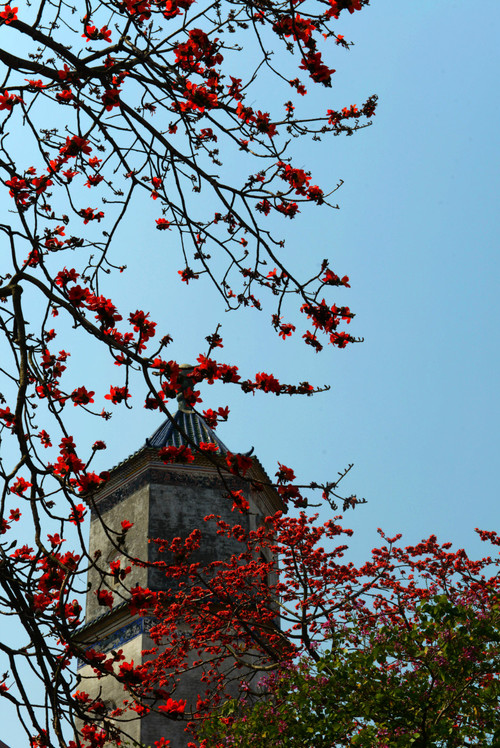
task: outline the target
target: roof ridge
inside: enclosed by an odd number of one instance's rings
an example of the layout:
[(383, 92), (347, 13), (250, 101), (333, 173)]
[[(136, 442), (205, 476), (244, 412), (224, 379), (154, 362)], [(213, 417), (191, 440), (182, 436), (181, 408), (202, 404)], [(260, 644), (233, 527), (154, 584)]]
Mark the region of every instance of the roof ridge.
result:
[[(145, 442), (145, 447), (161, 448), (171, 446), (179, 447), (188, 445), (193, 442), (197, 447), (202, 442), (211, 442), (217, 444), (218, 452), (222, 454), (227, 454), (229, 450), (222, 440), (217, 436), (215, 432), (206, 422), (202, 416), (192, 410), (188, 411), (180, 408), (174, 415), (172, 419), (167, 418)], [(187, 441), (182, 431), (188, 436), (190, 441)], [(180, 429), (175, 426), (179, 425)]]

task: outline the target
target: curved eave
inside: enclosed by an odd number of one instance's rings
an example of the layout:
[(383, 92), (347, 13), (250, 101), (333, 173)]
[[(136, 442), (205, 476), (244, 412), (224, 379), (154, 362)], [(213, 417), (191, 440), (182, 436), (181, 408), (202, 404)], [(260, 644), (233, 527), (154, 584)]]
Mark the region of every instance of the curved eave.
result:
[[(197, 453), (195, 464), (178, 466), (170, 465), (170, 469), (179, 469), (188, 470), (204, 464), (210, 465), (213, 459), (219, 456), (223, 458), (229, 451), (227, 447), (200, 415), (185, 407), (180, 407), (171, 420), (167, 418), (145, 442), (139, 449), (121, 461), (110, 470), (110, 481), (95, 493), (101, 497), (116, 489), (116, 481), (121, 475), (121, 480), (128, 480), (130, 476), (143, 469), (142, 464), (146, 465), (151, 461), (161, 448), (172, 446), (178, 447), (185, 446), (198, 447), (201, 442), (215, 443), (218, 448), (216, 452), (205, 455)], [(265, 491), (270, 497), (274, 497), (275, 510), (279, 508), (283, 511), (287, 511), (285, 504), (272, 486), (272, 482), (258, 459), (253, 453), (253, 448), (243, 454), (248, 456), (252, 455), (253, 464), (247, 477), (265, 484)]]

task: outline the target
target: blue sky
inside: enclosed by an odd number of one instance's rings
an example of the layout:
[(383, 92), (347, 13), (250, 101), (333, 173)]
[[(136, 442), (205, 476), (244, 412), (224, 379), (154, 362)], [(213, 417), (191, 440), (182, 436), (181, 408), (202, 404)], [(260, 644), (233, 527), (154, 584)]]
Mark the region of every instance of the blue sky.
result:
[[(299, 223), (290, 224), (286, 251), (298, 269), (331, 257), (331, 268), (350, 277), (352, 289), (336, 296), (356, 313), (351, 330), (366, 341), (343, 351), (327, 350), (317, 356), (298, 339), (282, 342), (269, 330), (268, 315), (244, 311), (241, 317), (223, 314), (215, 295), (203, 280), (186, 288), (178, 279), (179, 256), (165, 259), (165, 248), (153, 246), (159, 232), (146, 232), (140, 222), (123, 234), (123, 250), (130, 268), (112, 297), (146, 310), (175, 338), (170, 357), (191, 362), (203, 348), (202, 339), (222, 320), (225, 346), (219, 358), (239, 365), (245, 377), (265, 370), (286, 381), (304, 380), (332, 386), (329, 392), (310, 398), (243, 396), (236, 390), (203, 387), (204, 408), (230, 404), (231, 420), (219, 428), (219, 435), (234, 452), (252, 447), (272, 476), (279, 461), (293, 467), (301, 481), (330, 480), (351, 461), (356, 465), (346, 480), (346, 492), (365, 496), (369, 503), (346, 516), (345, 523), (355, 529), (351, 556), (360, 562), (377, 542), (376, 528), (404, 533), (403, 542), (416, 542), (432, 533), (477, 556), (483, 548), (472, 530), (498, 528), (498, 439), (499, 421), (498, 286), (499, 104), (497, 75), (500, 4), (495, 0), (474, 4), (460, 0), (374, 0), (371, 7), (338, 22), (338, 31), (357, 44), (348, 54), (336, 51), (334, 87), (325, 96), (328, 109), (361, 102), (374, 92), (381, 99), (373, 126), (349, 138), (313, 143), (304, 150), (304, 165), (312, 170), (315, 182), (346, 180), (337, 196), (341, 210), (311, 212)], [(138, 407), (132, 414), (121, 409), (89, 439), (104, 438), (108, 445), (101, 467), (110, 467), (138, 448), (158, 424), (158, 416)], [(13, 748), (24, 744), (24, 735), (14, 721), (2, 727), (2, 739)], [(145, 251), (171, 269), (147, 278), (142, 275)], [(90, 350), (73, 351), (73, 360), (92, 376), (97, 376)]]
[[(296, 268), (316, 267), (325, 256), (340, 275), (350, 275), (352, 289), (335, 294), (357, 314), (351, 331), (365, 342), (342, 351), (326, 350), (317, 355), (297, 338), (282, 342), (268, 329), (268, 316), (250, 311), (231, 316), (221, 313), (217, 298), (203, 279), (186, 287), (166, 276), (147, 280), (146, 307), (175, 338), (169, 354), (181, 361), (193, 361), (201, 349), (200, 341), (221, 321), (225, 346), (219, 358), (239, 365), (245, 377), (263, 369), (286, 381), (302, 380), (331, 385), (331, 391), (313, 398), (254, 397), (204, 387), (205, 406), (231, 405), (231, 419), (219, 432), (230, 448), (244, 450), (252, 445), (271, 475), (278, 460), (295, 468), (300, 480), (329, 479), (351, 462), (355, 464), (345, 488), (370, 502), (345, 518), (356, 531), (353, 554), (359, 561), (377, 542), (376, 527), (404, 534), (404, 541), (414, 542), (433, 533), (477, 555), (482, 552), (473, 527), (494, 528), (498, 522), (496, 460), (498, 445), (498, 261), (497, 256), (498, 144), (497, 127), (499, 108), (496, 68), (500, 7), (491, 1), (478, 7), (460, 2), (392, 2), (385, 0), (339, 21), (337, 29), (356, 44), (348, 54), (336, 53), (334, 87), (312, 94), (331, 108), (362, 102), (373, 92), (381, 99), (373, 125), (351, 138), (338, 138), (310, 144), (303, 152), (304, 162), (320, 185), (342, 178), (345, 184), (337, 194), (340, 211), (314, 209), (290, 227), (285, 251)], [(115, 438), (131, 415), (119, 412), (107, 426), (108, 458), (130, 453), (156, 425), (156, 415), (139, 411), (119, 445)], [(138, 238), (127, 258), (131, 267), (121, 293), (140, 297), (141, 242)], [(157, 252), (158, 265), (165, 262), (165, 249), (147, 245), (148, 252)], [(179, 260), (175, 254), (169, 262), (174, 276)]]

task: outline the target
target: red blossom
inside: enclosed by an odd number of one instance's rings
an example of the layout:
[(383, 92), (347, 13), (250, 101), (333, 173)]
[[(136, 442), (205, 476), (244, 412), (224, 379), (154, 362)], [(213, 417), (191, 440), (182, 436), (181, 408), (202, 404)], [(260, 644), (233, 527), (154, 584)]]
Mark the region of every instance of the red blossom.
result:
[(183, 93), (186, 101), (177, 103), (177, 108), (183, 111), (192, 110), (204, 113), (206, 109), (212, 109), (218, 106), (217, 94), (211, 91), (206, 87), (187, 80), (185, 84), (185, 89)]
[(255, 380), (257, 385), (257, 388), (265, 392), (272, 392), (279, 395), (281, 388), (279, 382), (272, 374), (267, 374), (262, 372), (256, 374)]
[(290, 482), (295, 479), (295, 475), (293, 470), (280, 463), (278, 463), (280, 469), (276, 472), (276, 476), (279, 482)]
[(92, 150), (88, 143), (90, 141), (75, 135), (71, 137), (68, 136), (64, 145), (60, 148), (60, 153), (63, 158), (73, 158), (81, 154), (89, 154)]
[(9, 193), (10, 197), (14, 198), (17, 204), (25, 205), (30, 195), (29, 190), (29, 186), (25, 179), (20, 178), (15, 175), (10, 179), (5, 181), (6, 186), (9, 187)]
[(122, 316), (118, 312), (111, 300), (103, 296), (96, 296), (90, 293), (86, 296), (86, 303), (89, 310), (96, 312), (95, 319), (102, 323), (103, 327), (107, 330), (114, 328), (116, 322), (122, 320)]
[(198, 446), (199, 446), (199, 449), (203, 452), (209, 452), (207, 453), (214, 452), (212, 453), (219, 451), (219, 447), (217, 443), (211, 442), (200, 442)]
[(84, 302), (89, 298), (90, 294), (89, 290), (78, 285), (68, 289), (68, 300), (76, 307), (82, 307)]
[(2, 19), (2, 23), (9, 24), (13, 21), (17, 20), (17, 16), (18, 8), (16, 7), (12, 8), (10, 5), (6, 5), (3, 10), (0, 14), (0, 19)]
[(69, 103), (74, 97), (72, 91), (68, 89), (64, 89), (56, 95), (56, 99), (61, 103)]
[(91, 41), (100, 40), (106, 41), (107, 43), (111, 43), (111, 31), (105, 26), (100, 29), (100, 31), (94, 26), (89, 24), (85, 27), (85, 31), (82, 37), (86, 39), (87, 42)]
[(85, 465), (74, 452), (70, 452), (58, 456), (56, 463), (51, 466), (54, 475), (66, 476), (70, 473), (78, 473), (84, 469)]
[(307, 94), (307, 90), (305, 89), (304, 85), (301, 84), (298, 78), (289, 81), (290, 85), (298, 91), (296, 92), (300, 94), (299, 95), (305, 96)]
[(304, 59), (303, 57), (300, 68), (309, 72), (310, 76), (315, 82), (319, 82), (326, 86), (331, 86), (331, 75), (336, 72), (334, 69), (330, 69), (323, 63), (320, 51), (318, 52), (308, 54)]
[(44, 430), (43, 430), (38, 433), (39, 437), (42, 445), (46, 448), (51, 447), (52, 445), (49, 434)]
[(267, 134), (271, 138), (275, 136), (277, 132), (276, 125), (270, 122), (270, 113), (263, 113), (257, 110), (254, 124), (258, 132)]
[(281, 318), (277, 315), (273, 315), (272, 319), (273, 327), (277, 330), (280, 337), (284, 340), (294, 332), (296, 328), (293, 324), (289, 323), (282, 323)]
[(104, 180), (104, 177), (100, 174), (95, 174), (89, 176), (86, 183), (85, 184), (86, 187), (90, 188), (97, 185)]
[(96, 592), (99, 605), (106, 606), (112, 609), (114, 600), (113, 594), (109, 590), (101, 589)]
[(0, 420), (4, 421), (4, 422), (7, 427), (12, 427), (15, 422), (15, 414), (11, 412), (9, 407), (2, 409), (0, 407)]
[[(186, 700), (173, 700), (172, 698), (168, 698), (166, 704), (157, 706), (157, 710), (166, 713), (170, 715), (181, 715), (184, 713), (186, 706)], [(168, 744), (169, 740), (164, 744)]]
[(21, 475), (16, 479), (15, 483), (10, 486), (10, 492), (21, 496), (26, 490), (32, 486), (31, 482), (27, 482)]
[(94, 402), (93, 397), (95, 393), (94, 391), (87, 391), (85, 387), (79, 387), (73, 391), (70, 397), (73, 402), (75, 407), (78, 405), (86, 405)]
[(108, 737), (107, 732), (94, 725), (86, 724), (81, 728), (81, 732), (86, 741), (88, 741), (88, 748), (103, 748), (108, 741)]
[(131, 397), (126, 386), (119, 387), (115, 386), (111, 386), (110, 391), (106, 396), (105, 394), (105, 399), (109, 400), (115, 404), (118, 404), (126, 400)]
[(160, 458), (166, 463), (174, 462), (187, 463), (194, 462), (195, 458), (191, 451), (190, 447), (184, 445), (180, 447), (170, 446), (161, 448), (158, 453)]
[(232, 512), (237, 508), (239, 512), (244, 514), (248, 512), (250, 508), (249, 503), (242, 493), (244, 492), (240, 489), (241, 490), (231, 490), (227, 497), (233, 501), (232, 508)]
[(260, 212), (267, 216), (270, 212), (271, 208), (272, 207), (270, 202), (266, 199), (265, 199), (256, 204), (256, 209)]
[(242, 95), (241, 91), (242, 85), (242, 79), (236, 78), (230, 75), (231, 84), (227, 86), (228, 88), (228, 94), (233, 98), (238, 101), (242, 99)]
[(140, 612), (144, 612), (150, 609), (154, 604), (156, 600), (155, 594), (150, 590), (137, 585), (130, 590), (131, 594), (129, 605), (130, 613), (133, 615)]
[(116, 88), (114, 89), (109, 89), (105, 91), (101, 98), (104, 106), (107, 111), (111, 111), (115, 107), (120, 105), (119, 97), (120, 89)]
[(141, 683), (146, 674), (146, 667), (141, 665), (135, 667), (133, 660), (129, 663), (125, 662), (120, 664), (119, 671), (119, 678), (129, 685), (137, 685)]
[(34, 80), (32, 79), (24, 79), (28, 82), (29, 86), (35, 89), (41, 89), (46, 88), (46, 86), (41, 79)]
[(87, 510), (83, 504), (77, 504), (72, 510), (69, 516), (69, 521), (73, 524), (77, 525), (82, 523)]
[(198, 140), (208, 140), (212, 141), (217, 142), (217, 137), (213, 132), (212, 128), (202, 128), (198, 134), (197, 137)]
[(137, 310), (136, 312), (130, 314), (129, 321), (133, 326), (135, 332), (139, 332), (139, 346), (140, 350), (144, 350), (146, 342), (153, 337), (155, 334), (156, 323), (148, 319), (150, 313), (145, 313), (141, 310)]
[(14, 94), (10, 94), (6, 90), (3, 95), (0, 95), (0, 111), (4, 110), (11, 111), (14, 106), (19, 103), (23, 103), (22, 99)]
[(182, 276), (181, 277), (182, 281), (187, 283), (188, 284), (191, 279), (197, 279), (199, 278), (199, 274), (195, 273), (191, 268), (187, 267), (183, 270), (178, 271), (178, 274)]
[(281, 212), (285, 216), (293, 219), (298, 212), (300, 212), (297, 204), (293, 202), (287, 202), (283, 201), (275, 206), (277, 211)]
[(95, 221), (100, 222), (104, 215), (104, 211), (97, 211), (89, 207), (90, 208), (82, 209), (77, 213), (84, 219), (84, 224), (88, 224), (91, 221)]
[(323, 345), (318, 341), (317, 336), (310, 331), (306, 331), (306, 333), (302, 336), (308, 346), (309, 345), (315, 349), (317, 354), (323, 349)]
[(101, 486), (108, 478), (109, 474), (105, 472), (100, 473), (99, 475), (93, 472), (87, 472), (75, 479), (73, 483), (78, 489), (79, 493), (83, 493), (90, 492)]
[(327, 285), (342, 286), (350, 288), (349, 281), (349, 276), (343, 276), (340, 280), (339, 276), (334, 273), (329, 269), (327, 269), (325, 275), (321, 281)]
[(294, 40), (299, 40), (305, 44), (311, 39), (312, 33), (317, 29), (310, 19), (302, 18), (298, 13), (293, 18), (290, 16), (282, 16), (273, 26), (273, 31), (281, 36), (288, 37), (293, 36)]
[(184, 399), (187, 405), (193, 408), (197, 403), (202, 402), (202, 398), (200, 396), (200, 391), (190, 388), (186, 388), (183, 392)]
[(315, 202), (320, 206), (324, 201), (324, 194), (322, 189), (315, 185), (308, 188), (307, 193), (307, 199)]
[(205, 411), (203, 411), (203, 416), (208, 426), (212, 428), (216, 428), (218, 421), (217, 413), (212, 410), (213, 409), (209, 409)]
[(228, 451), (226, 458), (226, 463), (230, 471), (235, 474), (240, 474), (244, 476), (249, 469), (252, 465), (252, 458), (246, 455), (238, 454), (234, 454)]

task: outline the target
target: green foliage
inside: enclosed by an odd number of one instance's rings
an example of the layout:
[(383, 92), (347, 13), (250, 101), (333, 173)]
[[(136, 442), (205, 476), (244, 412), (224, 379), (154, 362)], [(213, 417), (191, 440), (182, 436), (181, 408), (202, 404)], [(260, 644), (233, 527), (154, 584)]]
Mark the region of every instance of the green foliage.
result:
[(499, 605), (495, 599), (487, 612), (476, 604), (467, 605), (444, 594), (438, 594), (412, 604), (408, 601), (393, 618), (369, 628), (364, 617), (353, 611), (350, 624), (338, 628), (330, 639), (328, 649), (281, 668), (261, 681), (263, 699), (227, 703), (224, 712), (206, 723), (202, 731), (206, 747), (235, 746), (249, 748), (262, 744), (284, 748), (331, 748), (338, 746), (393, 748), (460, 748), (464, 746), (500, 746), (500, 730), (498, 716), (500, 688), (498, 677), (500, 665)]

